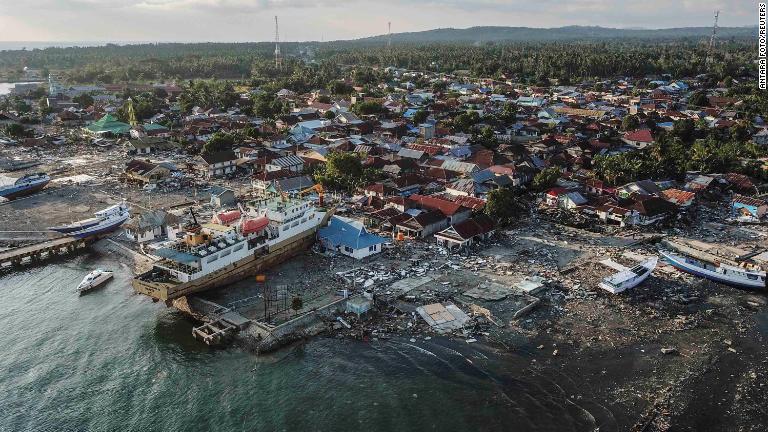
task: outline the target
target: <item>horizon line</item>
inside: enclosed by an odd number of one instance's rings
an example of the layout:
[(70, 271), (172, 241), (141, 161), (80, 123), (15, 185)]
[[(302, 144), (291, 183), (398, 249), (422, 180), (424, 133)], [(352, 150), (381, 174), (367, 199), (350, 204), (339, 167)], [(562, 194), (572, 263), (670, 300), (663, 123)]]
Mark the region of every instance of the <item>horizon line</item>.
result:
[[(93, 44), (123, 44), (127, 45), (136, 44), (182, 43), (273, 43), (273, 40), (195, 40), (191, 39), (187, 40), (64, 40), (0, 40), (0, 43), (17, 44), (29, 43), (72, 44), (82, 43)], [(392, 35), (422, 33), (440, 30), (468, 30), (476, 28), (499, 28), (547, 30), (570, 28), (592, 28), (610, 30), (641, 31), (657, 31), (687, 29), (699, 29), (710, 28), (706, 26), (663, 27), (655, 28), (633, 26), (629, 27), (607, 27), (596, 25), (579, 25), (574, 24), (552, 27), (508, 26), (490, 26), (476, 25), (468, 27), (440, 27), (423, 30), (418, 30), (392, 33)], [(354, 41), (379, 37), (387, 37), (387, 33), (381, 33), (356, 38), (323, 40), (282, 40), (283, 43), (326, 43), (333, 42)], [(718, 29), (742, 29), (755, 28), (759, 26), (750, 24), (737, 26), (718, 26)]]

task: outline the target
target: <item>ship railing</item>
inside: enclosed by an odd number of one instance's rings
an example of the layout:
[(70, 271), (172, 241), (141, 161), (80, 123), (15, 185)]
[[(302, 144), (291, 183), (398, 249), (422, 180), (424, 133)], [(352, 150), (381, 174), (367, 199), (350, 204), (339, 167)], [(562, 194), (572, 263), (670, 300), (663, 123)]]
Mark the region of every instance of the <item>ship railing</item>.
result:
[(156, 264), (158, 264), (169, 268), (173, 270), (182, 272), (188, 274), (193, 274), (199, 271), (197, 269), (188, 265), (167, 259), (163, 259)]

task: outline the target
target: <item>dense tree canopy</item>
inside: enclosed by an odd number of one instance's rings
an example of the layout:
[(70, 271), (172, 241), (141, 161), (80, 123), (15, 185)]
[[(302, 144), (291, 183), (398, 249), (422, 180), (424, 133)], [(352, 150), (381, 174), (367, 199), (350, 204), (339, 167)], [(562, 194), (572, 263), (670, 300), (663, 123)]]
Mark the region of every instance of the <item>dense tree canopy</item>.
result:
[(329, 87), (334, 94), (346, 95), (352, 91), (351, 87), (338, 80), (345, 65), (355, 65), (344, 74), (356, 85), (370, 87), (386, 78), (385, 66), (441, 72), (468, 71), (475, 76), (511, 78), (524, 83), (533, 84), (553, 80), (566, 82), (597, 77), (627, 76), (640, 78), (647, 75), (670, 74), (675, 77), (690, 76), (706, 73), (711, 75), (710, 84), (756, 72), (753, 57), (753, 40), (746, 38), (723, 39), (714, 54), (710, 65), (706, 66), (707, 48), (696, 39), (673, 38), (662, 43), (642, 39), (553, 41), (547, 42), (500, 42), (477, 45), (465, 43), (401, 43), (388, 48), (385, 44), (343, 43), (314, 43), (312, 47), (315, 53), (309, 62), (301, 44), (284, 42), (281, 47), (286, 55), (282, 68), (275, 67), (273, 59), (273, 45), (265, 43), (247, 44), (208, 43), (198, 44), (153, 44), (93, 47), (49, 48), (41, 50), (0, 52), (0, 67), (8, 76), (19, 75), (23, 66), (65, 70), (67, 81), (107, 83), (205, 78), (249, 80), (256, 85), (267, 84), (300, 92)]
[(179, 97), (179, 103), (180, 107), (184, 112), (188, 112), (196, 106), (203, 108), (217, 108), (224, 110), (235, 107), (239, 99), (239, 95), (235, 92), (233, 84), (227, 81), (208, 81), (199, 80), (195, 81), (190, 81), (183, 89), (183, 91)]
[(386, 111), (384, 107), (378, 102), (371, 100), (365, 101), (354, 104), (351, 108), (354, 113), (360, 115), (367, 115), (378, 114)]
[(497, 189), (489, 192), (484, 212), (502, 227), (511, 225), (520, 220), (521, 217), (527, 213), (528, 207), (526, 203), (511, 189)]
[(232, 149), (236, 141), (234, 135), (217, 132), (207, 141), (203, 147), (203, 154), (211, 154)]
[(555, 185), (556, 181), (561, 177), (561, 170), (557, 167), (551, 167), (543, 170), (536, 174), (533, 180), (532, 185), (533, 189), (539, 191), (543, 191), (550, 188)]
[(352, 191), (377, 179), (379, 175), (375, 170), (363, 167), (360, 159), (356, 153), (350, 153), (333, 152), (328, 154), (326, 163), (319, 171), (315, 172), (315, 180), (327, 188), (348, 191)]
[(753, 169), (752, 164), (745, 162), (764, 155), (765, 151), (750, 143), (711, 132), (703, 138), (696, 139), (687, 126), (682, 125), (672, 132), (668, 134), (661, 134), (654, 145), (642, 151), (627, 152), (615, 155), (594, 157), (593, 168), (599, 177), (614, 185), (618, 185), (641, 179), (683, 179), (686, 171), (698, 171), (709, 173), (741, 172), (745, 174), (765, 176), (765, 172)]

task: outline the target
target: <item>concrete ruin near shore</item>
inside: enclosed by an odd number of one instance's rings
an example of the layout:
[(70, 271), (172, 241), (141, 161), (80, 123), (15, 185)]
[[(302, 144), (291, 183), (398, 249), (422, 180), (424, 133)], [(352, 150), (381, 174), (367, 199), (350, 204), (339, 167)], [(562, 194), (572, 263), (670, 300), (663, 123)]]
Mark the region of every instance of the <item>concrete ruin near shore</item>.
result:
[(247, 350), (258, 353), (264, 353), (272, 351), (298, 340), (317, 335), (326, 329), (325, 321), (332, 318), (336, 314), (344, 311), (349, 298), (342, 298), (331, 302), (323, 306), (309, 310), (278, 324), (274, 324), (260, 320), (253, 320), (245, 317), (235, 310), (195, 296), (187, 296), (173, 300), (173, 307), (180, 311), (203, 323), (193, 328), (192, 333), (193, 337), (209, 345), (217, 345), (227, 342), (241, 343)]

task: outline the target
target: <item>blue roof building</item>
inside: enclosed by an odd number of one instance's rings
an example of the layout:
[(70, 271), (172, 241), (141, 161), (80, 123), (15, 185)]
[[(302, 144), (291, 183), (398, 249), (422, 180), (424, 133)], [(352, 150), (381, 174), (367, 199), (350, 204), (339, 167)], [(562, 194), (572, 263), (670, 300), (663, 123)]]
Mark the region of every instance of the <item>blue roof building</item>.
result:
[(404, 112), (403, 115), (404, 118), (412, 119), (418, 111), (419, 110), (412, 108), (410, 108)]
[(337, 216), (333, 216), (328, 226), (319, 230), (319, 238), (321, 243), (325, 248), (357, 259), (361, 259), (377, 253), (381, 252), (382, 246), (388, 239), (374, 234), (369, 233), (361, 223), (350, 219)]

